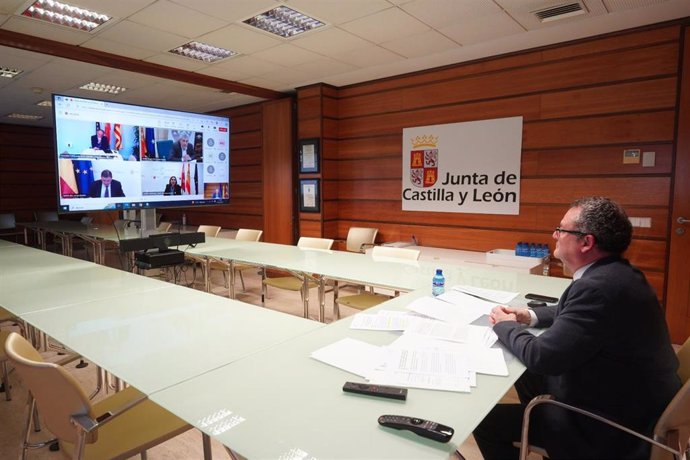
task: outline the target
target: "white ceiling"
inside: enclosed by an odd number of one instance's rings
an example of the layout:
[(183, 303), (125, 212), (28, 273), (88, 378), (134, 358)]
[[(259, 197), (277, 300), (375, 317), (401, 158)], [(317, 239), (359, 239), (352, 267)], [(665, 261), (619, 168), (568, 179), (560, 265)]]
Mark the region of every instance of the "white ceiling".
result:
[[(34, 0), (0, 0), (0, 29), (16, 32), (282, 92), (291, 92), (298, 87), (319, 82), (342, 86), (615, 31), (690, 16), (690, 0), (582, 0), (588, 14), (542, 24), (532, 12), (543, 8), (571, 2), (576, 0), (152, 0), (72, 0), (71, 4), (108, 14), (114, 18), (90, 33), (20, 16)], [(0, 122), (48, 126), (52, 124), (51, 109), (34, 105), (56, 93), (202, 112), (240, 105), (261, 100), (257, 97), (234, 93), (226, 94), (216, 89), (0, 46), (0, 66), (24, 70), (18, 78), (0, 80)], [(325, 22), (327, 26), (287, 39), (283, 39), (252, 28), (241, 21), (282, 3)], [(238, 55), (209, 65), (167, 52), (193, 39), (237, 51)], [(77, 89), (89, 80), (129, 88), (115, 97)], [(44, 115), (42, 120), (30, 122), (12, 120), (6, 117), (11, 112)]]

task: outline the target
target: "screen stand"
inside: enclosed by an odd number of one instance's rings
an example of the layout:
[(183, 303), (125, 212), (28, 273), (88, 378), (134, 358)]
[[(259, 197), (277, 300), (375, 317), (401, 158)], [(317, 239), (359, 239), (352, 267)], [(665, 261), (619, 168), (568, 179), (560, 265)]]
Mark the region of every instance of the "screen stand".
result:
[(157, 226), (156, 211), (155, 207), (150, 209), (140, 209), (140, 217), (141, 225), (140, 229), (142, 238), (148, 236), (157, 232)]

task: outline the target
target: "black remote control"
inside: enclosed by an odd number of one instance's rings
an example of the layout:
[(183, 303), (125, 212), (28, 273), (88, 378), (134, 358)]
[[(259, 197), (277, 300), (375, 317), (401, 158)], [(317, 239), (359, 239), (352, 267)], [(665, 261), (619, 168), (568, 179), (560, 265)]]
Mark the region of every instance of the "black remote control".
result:
[(434, 422), (418, 418), (398, 415), (383, 415), (378, 418), (378, 423), (383, 426), (401, 430), (409, 430), (420, 436), (444, 443), (450, 440), (454, 433), (454, 428)]
[(343, 391), (348, 392), (368, 395), (394, 399), (401, 400), (406, 400), (407, 394), (407, 389), (389, 386), (365, 384), (366, 383), (346, 382), (343, 387)]
[(529, 293), (525, 295), (526, 300), (527, 299), (546, 302), (549, 303), (554, 303), (558, 302), (558, 300), (560, 299), (552, 297), (538, 294), (531, 293)]

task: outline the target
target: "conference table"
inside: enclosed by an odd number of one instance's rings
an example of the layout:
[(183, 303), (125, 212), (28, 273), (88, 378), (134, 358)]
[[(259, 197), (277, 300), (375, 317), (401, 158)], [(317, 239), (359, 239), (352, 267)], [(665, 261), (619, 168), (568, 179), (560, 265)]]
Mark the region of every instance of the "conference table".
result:
[[(327, 325), (164, 282), (11, 243), (1, 243), (0, 248), (0, 305), (112, 374), (134, 386), (156, 402), (244, 457), (297, 459), (316, 458), (445, 458), (454, 451), (522, 373), (524, 366), (506, 352), (509, 377), (479, 375), (471, 393), (411, 389), (405, 402), (342, 393), (344, 381), (364, 381), (355, 375), (312, 359), (309, 353), (348, 336), (375, 345), (387, 345), (397, 338), (399, 333), (350, 330), (351, 317)], [(412, 291), (372, 309), (403, 310), (413, 298), (428, 294), (435, 265), (374, 261), (370, 256), (332, 251), (300, 251), (297, 257), (293, 247), (263, 243), (211, 240), (209, 246), (196, 248), (210, 256), (315, 274), (324, 279), (341, 279), (362, 283), (372, 282)], [(563, 279), (442, 264), (448, 285), (460, 284), (525, 293), (534, 292), (558, 297), (569, 282)], [(376, 422), (380, 414), (410, 415), (453, 426), (457, 432), (448, 444), (441, 444), (406, 432), (380, 428)]]

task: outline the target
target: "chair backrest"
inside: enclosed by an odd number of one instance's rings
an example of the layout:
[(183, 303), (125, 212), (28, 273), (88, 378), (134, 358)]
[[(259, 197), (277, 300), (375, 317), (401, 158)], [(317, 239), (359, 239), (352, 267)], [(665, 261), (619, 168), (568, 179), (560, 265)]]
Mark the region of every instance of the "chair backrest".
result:
[(236, 240), (251, 241), (259, 241), (261, 237), (263, 232), (262, 230), (248, 229), (238, 229), (235, 238)]
[(321, 249), (325, 249), (327, 250), (331, 249), (334, 239), (317, 238), (309, 237), (300, 237), (298, 241), (297, 246), (301, 248)]
[[(686, 341), (677, 352), (677, 356), (679, 360), (679, 366), (678, 373), (683, 385), (668, 405), (657, 422), (654, 429), (654, 435), (655, 439), (666, 444), (675, 449), (683, 449), (690, 440), (690, 337)], [(651, 457), (652, 460), (670, 459), (671, 455), (667, 452), (653, 446)], [(680, 446), (676, 445), (676, 442), (680, 443)]]
[(157, 227), (157, 231), (160, 233), (164, 233), (169, 231), (172, 225), (172, 223), (170, 222), (160, 222)]
[(58, 215), (56, 211), (35, 211), (34, 213), (35, 221), (40, 222), (55, 222), (59, 220)]
[(372, 251), (372, 258), (395, 258), (407, 260), (418, 260), (420, 255), (420, 251), (415, 249), (402, 248), (382, 246), (375, 246)]
[(373, 246), (378, 230), (377, 228), (351, 227), (348, 232), (346, 244), (346, 250), (352, 252), (357, 252), (361, 253), (365, 252), (367, 246)]
[(685, 342), (677, 351), (677, 356), (679, 360), (679, 367), (678, 372), (679, 376), (684, 383), (690, 380), (690, 337)]
[(12, 229), (16, 228), (16, 219), (14, 213), (0, 213), (0, 230)]
[[(70, 417), (76, 415), (87, 415), (93, 418), (94, 413), (88, 397), (74, 377), (63, 368), (55, 364), (44, 362), (41, 356), (29, 342), (14, 331), (5, 341), (5, 351), (8, 359), (13, 365), (22, 380), (35, 399), (40, 409), (41, 417), (50, 431), (59, 439), (72, 443), (77, 442), (77, 431), (70, 421)], [(94, 442), (97, 435), (93, 432), (93, 437), (87, 438), (87, 442)]]
[(215, 237), (219, 234), (221, 228), (220, 226), (204, 225), (200, 225), (197, 231), (205, 233), (206, 236)]

